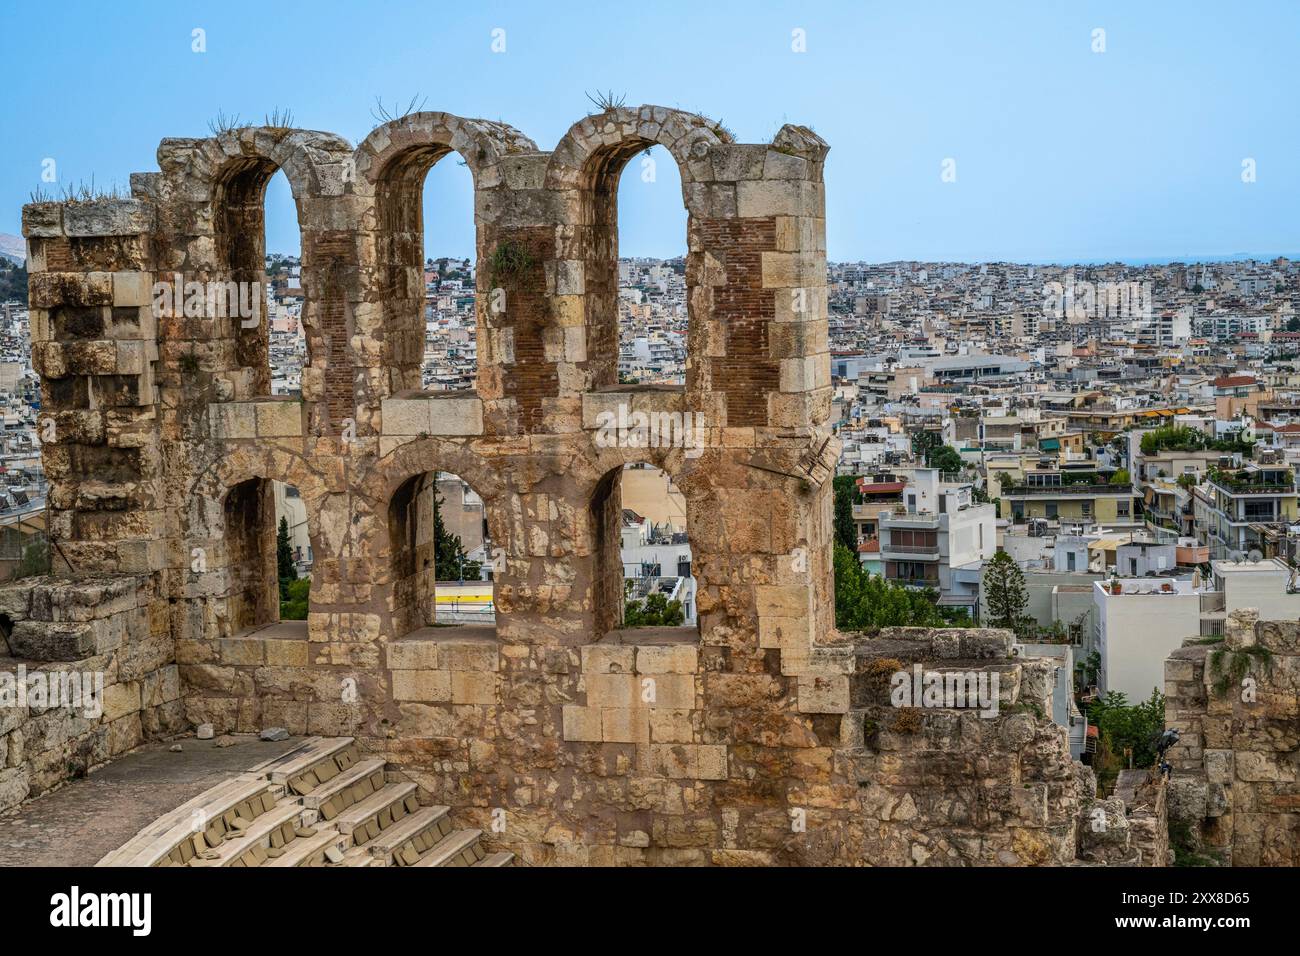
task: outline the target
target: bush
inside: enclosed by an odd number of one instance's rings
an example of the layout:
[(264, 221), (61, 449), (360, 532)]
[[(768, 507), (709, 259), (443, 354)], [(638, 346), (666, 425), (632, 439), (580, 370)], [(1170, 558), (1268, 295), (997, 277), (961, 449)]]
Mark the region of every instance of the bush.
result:
[(282, 587), (283, 599), (280, 606), (280, 620), (306, 620), (308, 615), (309, 595), (311, 583), (310, 576), (284, 583)]
[(627, 628), (652, 627), (661, 626), (667, 627), (680, 626), (684, 623), (684, 611), (681, 602), (677, 600), (670, 600), (663, 593), (652, 593), (642, 600), (626, 600), (625, 605), (623, 626)]

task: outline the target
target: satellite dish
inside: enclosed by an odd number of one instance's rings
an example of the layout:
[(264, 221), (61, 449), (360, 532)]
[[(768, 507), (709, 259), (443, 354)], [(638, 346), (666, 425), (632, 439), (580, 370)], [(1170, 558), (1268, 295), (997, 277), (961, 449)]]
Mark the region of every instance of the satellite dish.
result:
[(1248, 560), (1252, 563), (1259, 563), (1264, 557), (1261, 551), (1257, 549), (1252, 549), (1248, 555)]
[(1233, 550), (1228, 553), (1228, 559), (1234, 563), (1241, 564), (1244, 558), (1244, 553), (1238, 550)]

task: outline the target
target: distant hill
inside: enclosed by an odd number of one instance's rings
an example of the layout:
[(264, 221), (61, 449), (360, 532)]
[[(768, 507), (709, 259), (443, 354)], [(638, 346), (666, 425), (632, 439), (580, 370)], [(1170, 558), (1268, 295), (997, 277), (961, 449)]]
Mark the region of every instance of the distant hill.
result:
[(0, 303), (15, 301), (26, 304), (27, 300), (27, 273), (23, 264), (13, 262), (6, 257), (0, 256)]
[(26, 253), (25, 240), (21, 237), (0, 233), (0, 256), (22, 265), (25, 261)]

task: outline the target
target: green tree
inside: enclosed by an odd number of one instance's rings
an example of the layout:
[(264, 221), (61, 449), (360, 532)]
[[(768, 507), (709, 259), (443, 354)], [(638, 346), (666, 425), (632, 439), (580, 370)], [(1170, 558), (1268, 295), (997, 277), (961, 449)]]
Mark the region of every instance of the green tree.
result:
[(1129, 471), (1125, 468), (1121, 467), (1114, 472), (1110, 479), (1110, 484), (1121, 485), (1131, 485), (1131, 477)]
[(278, 528), (276, 541), (277, 571), (282, 602), (287, 599), (287, 586), (298, 579), (297, 572), (295, 568), (287, 518), (281, 517)]
[(460, 537), (447, 531), (441, 517), (442, 498), (435, 491), (434, 503), (435, 572), (440, 580), (466, 579), (475, 580), (480, 577), (481, 563), (468, 558), (462, 544)]
[[(669, 627), (683, 625), (685, 617), (683, 607), (679, 600), (670, 600), (663, 593), (655, 592), (640, 600), (626, 597), (625, 602), (623, 627), (631, 628), (664, 626)], [(629, 594), (632, 582), (628, 581), (626, 587)]]
[(280, 620), (307, 620), (311, 577), (304, 577), (288, 583), (282, 590), (282, 598), (280, 606)]
[(950, 622), (936, 605), (937, 593), (931, 589), (911, 589), (868, 572), (861, 564), (855, 553), (837, 543), (834, 552), (836, 626), (844, 630), (866, 630), (889, 626), (942, 626)]
[(927, 466), (936, 468), (945, 473), (960, 473), (966, 465), (955, 448), (948, 445), (942, 445), (931, 450), (927, 456)]
[(857, 545), (857, 530), (853, 519), (852, 508), (859, 497), (856, 487), (856, 476), (835, 476), (833, 480), (834, 496), (834, 526), (836, 542), (856, 553)]
[(942, 445), (942, 438), (935, 432), (924, 429), (917, 429), (912, 433), (911, 446), (913, 454), (921, 457), (924, 461), (928, 462), (930, 453), (933, 449)]
[(1102, 757), (1097, 768), (1099, 781), (1104, 781), (1108, 787), (1128, 763), (1126, 752), (1131, 750), (1132, 767), (1147, 768), (1154, 766), (1157, 759), (1156, 741), (1164, 729), (1165, 697), (1154, 687), (1151, 697), (1143, 703), (1130, 705), (1125, 694), (1113, 691), (1101, 696), (1088, 707), (1088, 721), (1097, 726), (1100, 740), (1099, 750)]
[(991, 624), (998, 627), (1015, 628), (1021, 625), (1028, 605), (1028, 598), (1023, 573), (1012, 557), (1004, 551), (998, 551), (985, 567), (983, 577), (985, 600), (989, 610)]

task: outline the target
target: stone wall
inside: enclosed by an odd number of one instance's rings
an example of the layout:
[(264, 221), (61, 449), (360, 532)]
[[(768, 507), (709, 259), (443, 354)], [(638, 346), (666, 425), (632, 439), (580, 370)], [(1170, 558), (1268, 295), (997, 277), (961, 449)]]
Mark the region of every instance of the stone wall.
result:
[[(1099, 801), (1093, 771), (1070, 758), (1067, 731), (1050, 720), (1055, 662), (1013, 655), (1013, 634), (1005, 630), (888, 628), (875, 640), (855, 643), (850, 712), (845, 716), (842, 748), (836, 755), (846, 768), (848, 786), (830, 802), (849, 811), (839, 839), (838, 862), (866, 860), (878, 865), (1001, 866), (1062, 865), (1163, 866), (1166, 860), (1157, 835), (1164, 831), (1163, 783), (1155, 778), (1146, 785), (1151, 799), (1142, 802), (1122, 794)], [(913, 671), (918, 664), (927, 675), (997, 674), (997, 713), (986, 716), (969, 707), (899, 707), (891, 698), (890, 682), (894, 674)]]
[[(150, 577), (108, 576), (19, 584), (0, 589), (0, 630), (4, 633), (0, 661), (0, 812), (54, 788), (149, 740), (185, 730), (180, 679), (174, 660), (165, 602), (158, 600)], [(63, 683), (75, 678), (78, 692), (89, 690), (99, 701), (56, 695), (55, 682)]]
[[(1255, 610), (1232, 611), (1226, 623), (1224, 640), (1217, 644), (1186, 642), (1165, 663), (1166, 725), (1180, 730), (1181, 743), (1170, 751), (1172, 774), (1170, 820), (1188, 829), (1194, 846), (1237, 866), (1300, 866), (1300, 622), (1259, 620)], [(1233, 668), (1234, 660), (1245, 670), (1239, 679)]]
[[(1005, 632), (894, 636), (915, 658), (951, 658), (954, 647), (1007, 674), (1012, 712), (990, 721), (934, 711), (900, 724), (873, 716), (861, 669), (871, 654), (833, 629), (831, 477), (840, 449), (830, 430), (823, 165), (828, 146), (807, 128), (785, 125), (769, 144), (737, 144), (722, 126), (696, 115), (647, 105), (582, 118), (549, 153), (506, 124), (421, 112), (384, 124), (355, 148), (333, 134), (274, 128), (235, 129), (207, 139), (164, 139), (157, 172), (133, 175), (131, 199), (26, 206), (34, 354), (53, 431), (44, 446), (57, 574), (123, 576), (172, 648), (187, 723), (212, 722), (220, 733), (280, 724), (295, 733), (355, 735), (528, 863), (1053, 863), (1075, 859), (1078, 814), (1092, 798), (1044, 704), (1042, 666), (1012, 659)], [(680, 169), (687, 223), (688, 361), (684, 387), (617, 386), (617, 182), (626, 162), (659, 143)], [(475, 182), (479, 373), (474, 390), (421, 393), (421, 186), (429, 167), (456, 152)], [(623, 631), (618, 525), (622, 468), (640, 461), (664, 469), (685, 498), (697, 585), (698, 630)], [(299, 211), (307, 357), (300, 399), (267, 396), (266, 329), (222, 310), (186, 307), (187, 292), (260, 279), (262, 192), (275, 170), (285, 171)], [(430, 628), (420, 605), (429, 578), (427, 512), (412, 494), (436, 470), (458, 474), (481, 496), (495, 554), (495, 627)], [(278, 623), (268, 482), (293, 484), (305, 503), (314, 557), (308, 621)], [(697, 441), (610, 440), (605, 423), (638, 414), (703, 422)], [(159, 300), (155, 283), (173, 283), (182, 302)]]

